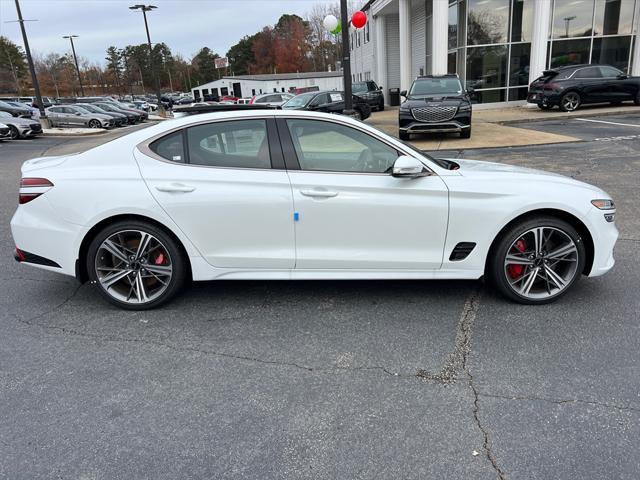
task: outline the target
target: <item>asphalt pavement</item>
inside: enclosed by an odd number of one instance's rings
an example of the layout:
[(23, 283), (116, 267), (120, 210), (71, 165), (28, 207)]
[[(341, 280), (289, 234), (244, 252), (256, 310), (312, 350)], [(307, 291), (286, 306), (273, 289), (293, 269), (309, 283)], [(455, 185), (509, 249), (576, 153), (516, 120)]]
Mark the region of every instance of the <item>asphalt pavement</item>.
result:
[[(439, 152), (438, 156), (498, 161), (558, 172), (599, 185), (612, 194), (619, 208), (617, 222), (621, 232), (614, 270), (604, 277), (582, 280), (559, 303), (536, 307), (515, 305), (500, 299), (479, 282), (379, 281), (305, 282), (211, 282), (194, 284), (169, 306), (150, 312), (124, 312), (104, 303), (94, 288), (71, 279), (14, 263), (8, 223), (16, 205), (20, 163), (30, 157), (88, 148), (96, 139), (45, 138), (0, 144), (0, 302), (0, 478), (22, 479), (45, 478), (119, 479), (144, 478), (340, 479), (523, 478), (637, 479), (640, 468), (640, 370), (637, 357), (640, 350), (640, 274), (638, 270), (640, 239), (640, 138), (599, 139), (630, 136), (634, 128), (571, 120), (549, 125), (544, 122), (518, 125), (522, 128), (547, 128), (585, 141), (545, 146)], [(621, 123), (640, 123), (631, 115), (601, 119)]]

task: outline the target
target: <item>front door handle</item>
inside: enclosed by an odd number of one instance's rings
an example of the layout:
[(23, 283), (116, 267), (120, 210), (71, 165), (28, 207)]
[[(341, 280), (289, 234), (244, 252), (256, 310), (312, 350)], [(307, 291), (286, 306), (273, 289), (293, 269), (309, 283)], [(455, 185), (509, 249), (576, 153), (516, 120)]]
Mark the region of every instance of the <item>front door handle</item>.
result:
[(319, 190), (313, 189), (311, 190), (300, 190), (300, 193), (305, 196), (314, 197), (319, 197), (328, 198), (335, 197), (338, 195), (338, 191)]
[(188, 193), (194, 191), (195, 187), (187, 185), (180, 183), (171, 183), (169, 184), (157, 185), (155, 189), (162, 192), (177, 193)]

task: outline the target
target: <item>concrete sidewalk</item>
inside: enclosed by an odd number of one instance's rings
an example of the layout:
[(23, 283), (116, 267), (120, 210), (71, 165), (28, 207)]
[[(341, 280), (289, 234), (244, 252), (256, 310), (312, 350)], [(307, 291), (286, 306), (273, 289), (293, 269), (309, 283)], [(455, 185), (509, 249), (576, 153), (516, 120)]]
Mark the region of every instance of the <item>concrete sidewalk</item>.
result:
[[(477, 109), (473, 112), (472, 135), (471, 139), (461, 139), (458, 134), (428, 134), (412, 136), (411, 143), (417, 147), (426, 150), (494, 148), (502, 147), (561, 143), (581, 141), (577, 138), (516, 127), (518, 123), (537, 121), (558, 120), (630, 113), (640, 113), (640, 108), (632, 104), (625, 104), (624, 106), (612, 107), (610, 105), (585, 107), (574, 112), (562, 112), (557, 109), (546, 111), (535, 108), (521, 106), (496, 109)], [(398, 107), (391, 107), (382, 112), (373, 112), (370, 118), (364, 122), (394, 136), (398, 136)]]

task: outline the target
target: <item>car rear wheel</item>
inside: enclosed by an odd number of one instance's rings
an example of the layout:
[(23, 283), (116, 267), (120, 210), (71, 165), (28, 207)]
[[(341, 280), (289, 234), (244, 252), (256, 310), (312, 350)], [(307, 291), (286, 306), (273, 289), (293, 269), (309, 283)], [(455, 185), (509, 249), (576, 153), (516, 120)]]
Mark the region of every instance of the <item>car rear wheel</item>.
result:
[(576, 92), (566, 92), (562, 97), (560, 101), (560, 109), (565, 112), (569, 112), (574, 111), (579, 107), (581, 103), (581, 99), (580, 95)]
[(488, 264), (488, 275), (491, 282), (503, 296), (519, 303), (528, 304), (543, 304), (552, 302), (563, 296), (579, 278), (583, 270), (586, 258), (586, 253), (583, 242), (579, 234), (569, 223), (554, 217), (540, 216), (520, 222), (514, 225), (500, 237), (491, 252)]
[(9, 126), (10, 134), (10, 138), (13, 140), (19, 139), (20, 137), (19, 131), (18, 130), (15, 126), (11, 125)]
[(640, 89), (639, 89), (634, 99), (634, 103), (636, 106), (640, 106)]
[(88, 249), (86, 260), (86, 266), (89, 278), (97, 287), (99, 292), (110, 302), (124, 309), (143, 310), (154, 308), (165, 303), (177, 294), (185, 281), (187, 268), (187, 260), (176, 240), (159, 228), (147, 222), (124, 221), (113, 224), (100, 231), (93, 239)]
[(101, 124), (100, 121), (93, 119), (91, 121), (90, 119), (88, 126), (95, 129), (97, 128), (101, 128)]

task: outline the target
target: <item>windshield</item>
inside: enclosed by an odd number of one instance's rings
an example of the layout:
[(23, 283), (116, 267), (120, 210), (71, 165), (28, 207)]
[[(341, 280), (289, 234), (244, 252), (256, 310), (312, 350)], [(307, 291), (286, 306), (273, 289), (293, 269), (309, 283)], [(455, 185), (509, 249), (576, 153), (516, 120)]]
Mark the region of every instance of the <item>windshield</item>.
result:
[(12, 117), (12, 115), (10, 113), (2, 111), (0, 111), (0, 118), (3, 118)]
[(297, 108), (306, 106), (311, 100), (311, 99), (315, 97), (316, 93), (309, 93), (297, 95), (289, 100), (284, 104), (282, 106), (283, 109), (292, 108)]
[(5, 108), (9, 107), (10, 108), (15, 108), (13, 107), (9, 104), (3, 101), (0, 101), (0, 107), (4, 107)]
[(437, 95), (458, 94), (462, 93), (462, 87), (458, 78), (454, 77), (444, 77), (442, 78), (421, 78), (414, 81), (411, 87), (409, 94), (411, 96), (424, 96)]
[(367, 87), (365, 83), (353, 83), (352, 86), (352, 92), (355, 93), (367, 92)]
[(81, 108), (90, 112), (97, 113), (99, 113), (99, 110), (95, 107), (91, 105), (81, 105), (76, 107), (77, 108)]
[(99, 104), (98, 107), (103, 109), (107, 111), (113, 111), (113, 108), (109, 105), (103, 104)]

